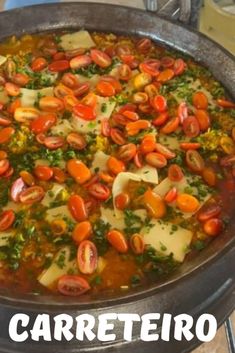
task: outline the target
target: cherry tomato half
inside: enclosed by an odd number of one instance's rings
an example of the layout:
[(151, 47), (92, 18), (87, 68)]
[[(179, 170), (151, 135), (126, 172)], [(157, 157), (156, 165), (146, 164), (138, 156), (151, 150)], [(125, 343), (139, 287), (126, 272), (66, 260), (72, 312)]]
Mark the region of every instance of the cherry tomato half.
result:
[(176, 164), (173, 164), (169, 167), (168, 172), (168, 178), (173, 182), (178, 182), (182, 180), (184, 176), (183, 172), (181, 168), (181, 167)]
[(92, 184), (88, 189), (88, 192), (94, 197), (99, 200), (103, 201), (107, 200), (110, 196), (111, 193), (109, 188), (105, 185), (97, 182), (97, 183)]
[(100, 50), (96, 49), (92, 49), (90, 53), (92, 59), (95, 63), (96, 64), (102, 68), (106, 68), (111, 65), (112, 61), (110, 57), (105, 53)]
[(183, 130), (186, 136), (192, 138), (198, 136), (200, 132), (200, 128), (198, 120), (194, 116), (190, 116), (185, 119), (184, 118), (183, 125)]
[(89, 120), (94, 120), (96, 117), (96, 115), (93, 107), (90, 106), (85, 104), (80, 103), (76, 105), (75, 105), (73, 109), (74, 114), (78, 117), (84, 120), (91, 121)]
[(57, 286), (59, 292), (64, 295), (69, 296), (79, 296), (90, 290), (90, 286), (88, 282), (83, 278), (79, 276), (75, 275), (63, 275), (59, 280)]
[(51, 113), (43, 116), (41, 116), (37, 118), (31, 122), (31, 130), (36, 134), (47, 132), (52, 126), (56, 124), (57, 118), (55, 114)]
[(19, 201), (24, 204), (32, 204), (36, 202), (38, 202), (42, 200), (45, 194), (45, 192), (43, 188), (39, 186), (34, 186), (30, 187), (21, 192), (19, 196)]
[(10, 165), (10, 164), (8, 159), (4, 159), (0, 160), (0, 175), (3, 175), (8, 169)]
[(4, 231), (11, 227), (15, 219), (15, 214), (13, 210), (4, 210), (0, 216), (0, 231)]
[(94, 243), (88, 240), (85, 240), (80, 243), (77, 254), (77, 261), (79, 269), (83, 274), (91, 274), (95, 272), (97, 268), (98, 262), (98, 255), (96, 247)]
[(48, 166), (39, 165), (34, 168), (34, 173), (37, 178), (42, 181), (49, 181), (53, 176), (53, 169)]
[(205, 166), (205, 163), (203, 159), (199, 153), (195, 150), (188, 150), (186, 153), (186, 162), (188, 166), (192, 171), (200, 173), (201, 172), (202, 172)]
[(222, 210), (221, 207), (218, 203), (214, 201), (215, 202), (210, 202), (203, 205), (199, 211), (197, 215), (197, 217), (200, 222), (204, 222), (212, 218), (218, 217)]
[(69, 61), (67, 60), (56, 60), (58, 61), (53, 61), (48, 67), (48, 69), (52, 72), (62, 72), (68, 70), (70, 67)]

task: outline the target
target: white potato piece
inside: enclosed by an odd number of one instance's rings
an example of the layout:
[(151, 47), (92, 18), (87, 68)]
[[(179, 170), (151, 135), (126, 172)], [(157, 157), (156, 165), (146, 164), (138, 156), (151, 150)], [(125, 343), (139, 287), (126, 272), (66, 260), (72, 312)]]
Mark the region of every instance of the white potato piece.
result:
[(0, 66), (4, 64), (7, 60), (8, 59), (4, 56), (0, 55)]
[[(153, 168), (149, 166), (145, 166), (134, 173), (132, 172), (123, 172), (118, 174), (115, 179), (113, 184), (112, 191), (113, 200), (115, 200), (115, 197), (126, 189), (130, 180), (137, 181), (143, 181), (151, 183), (158, 183), (158, 176), (156, 168)], [(114, 208), (115, 214), (117, 218), (121, 217), (122, 215), (121, 211), (116, 208), (114, 202)], [(149, 180), (152, 179), (151, 181)]]
[(75, 130), (74, 129), (72, 125), (69, 120), (64, 119), (60, 119), (62, 120), (58, 121), (56, 125), (52, 127), (50, 131), (54, 135), (65, 137), (71, 132)]
[[(199, 180), (197, 179), (201, 177), (190, 175), (189, 177), (185, 177), (179, 182), (172, 182), (168, 177), (163, 180), (160, 184), (155, 187), (153, 191), (159, 195), (163, 197), (164, 197), (169, 190), (173, 187), (176, 187), (178, 193), (187, 193), (187, 189), (189, 189), (191, 193), (195, 196), (199, 195), (197, 187), (193, 186), (191, 186), (194, 181)], [(200, 207), (211, 197), (211, 193), (207, 192), (205, 196), (200, 196)], [(186, 219), (191, 217), (192, 215), (198, 211), (197, 209), (194, 213), (190, 213), (180, 212), (182, 213), (182, 217)], [(168, 205), (175, 208), (176, 208), (175, 202)]]
[(9, 99), (9, 98), (6, 92), (3, 87), (0, 87), (0, 101), (3, 105), (4, 104), (8, 103)]
[[(116, 217), (115, 212), (114, 210), (107, 208), (105, 208), (101, 207), (101, 217), (100, 217), (105, 223), (109, 223), (113, 229), (122, 230), (126, 228), (125, 222), (124, 219), (124, 213), (125, 212), (121, 211), (120, 212), (121, 217), (119, 218)], [(147, 216), (147, 213), (145, 209), (137, 209), (139, 210), (134, 210), (133, 213), (134, 214), (139, 217), (144, 222)]]
[(4, 64), (6, 64), (4, 63), (8, 60), (7, 59), (5, 56), (1, 55), (0, 56), (0, 66)]
[[(191, 79), (191, 82), (188, 83), (188, 90), (192, 91), (193, 92), (199, 91), (204, 93), (208, 99), (209, 106), (214, 107), (216, 106), (216, 104), (210, 92), (204, 87), (202, 85), (201, 81), (198, 79), (195, 80)], [(183, 94), (185, 90), (184, 86), (183, 88), (179, 87), (178, 89), (172, 92), (171, 93), (178, 103), (181, 103), (183, 98)], [(190, 106), (194, 111), (195, 109), (192, 105), (188, 103), (189, 107)]]
[(91, 77), (84, 76), (80, 74), (76, 74), (76, 76), (78, 79), (80, 84), (84, 83), (88, 83), (91, 89), (94, 89), (99, 81), (101, 76), (97, 74), (95, 74)]
[(46, 193), (42, 201), (41, 202), (42, 205), (46, 207), (49, 207), (52, 202), (56, 200), (57, 197), (61, 192), (66, 191), (65, 185), (56, 183), (54, 183), (53, 187), (49, 190)]
[(24, 209), (29, 207), (27, 204), (27, 206), (17, 202), (17, 203), (13, 201), (9, 201), (6, 206), (5, 206), (1, 209), (5, 210), (9, 210), (10, 209), (14, 211), (15, 212), (17, 212)]
[(107, 265), (108, 264), (106, 259), (102, 258), (104, 257), (99, 256), (98, 259), (98, 261), (97, 270), (96, 270), (98, 274), (101, 274)]
[(46, 219), (48, 222), (52, 222), (54, 220), (58, 219), (62, 219), (65, 217), (73, 221), (75, 221), (74, 220), (67, 206), (68, 205), (65, 205), (61, 206), (49, 209), (46, 212)]
[(151, 245), (154, 248), (161, 253), (165, 255), (169, 255), (172, 253), (175, 260), (179, 262), (183, 262), (187, 252), (187, 250), (191, 242), (193, 234), (192, 232), (181, 227), (177, 225), (177, 229), (173, 231), (171, 223), (166, 223), (162, 221), (158, 220), (153, 220), (152, 218), (151, 223), (155, 225), (150, 228), (146, 229), (142, 229), (141, 234), (142, 232), (145, 244)]
[(8, 231), (0, 232), (0, 247), (7, 246), (9, 242), (10, 238), (11, 238), (15, 236), (15, 230), (12, 230)]
[(21, 97), (20, 96), (21, 106), (24, 107), (34, 107), (34, 105), (38, 98), (38, 95), (40, 95), (40, 97), (47, 96), (54, 96), (54, 94), (53, 87), (48, 87), (46, 88), (40, 89), (38, 90), (23, 88), (20, 89)]
[[(158, 142), (169, 148), (173, 150), (180, 150), (180, 143), (179, 138), (166, 135), (159, 135), (158, 140)], [(184, 141), (186, 141), (186, 138), (184, 138)]]
[[(77, 271), (77, 264), (75, 258), (74, 260), (70, 260), (70, 251), (69, 247), (64, 247), (58, 252), (49, 268), (45, 270), (39, 275), (38, 280), (40, 284), (48, 288), (49, 288), (62, 276), (66, 274), (70, 271)], [(60, 257), (63, 257), (63, 266), (62, 268), (58, 266), (57, 262)]]
[(95, 47), (95, 43), (88, 32), (84, 30), (80, 30), (80, 31), (73, 33), (69, 33), (61, 36), (60, 39), (60, 45), (65, 51), (70, 50), (81, 48), (90, 49), (90, 48)]
[(145, 182), (154, 184), (158, 184), (158, 174), (157, 169), (151, 166), (147, 165), (143, 167), (135, 170), (133, 173), (141, 177), (141, 180)]
[(105, 208), (101, 207), (101, 217), (100, 217), (105, 223), (109, 223), (112, 227), (118, 230), (123, 230), (125, 227), (125, 225), (123, 213), (121, 210), (120, 212), (122, 216), (118, 218), (116, 217), (115, 212), (114, 210), (107, 208)]
[(99, 171), (106, 171), (107, 169), (107, 162), (110, 157), (110, 156), (106, 154), (102, 151), (97, 151), (94, 156), (94, 158), (92, 162), (91, 169), (92, 172), (95, 172), (96, 169), (99, 169)]
[(50, 164), (48, 160), (44, 159), (40, 159), (36, 160), (34, 165), (35, 167), (41, 165), (45, 166), (49, 166)]

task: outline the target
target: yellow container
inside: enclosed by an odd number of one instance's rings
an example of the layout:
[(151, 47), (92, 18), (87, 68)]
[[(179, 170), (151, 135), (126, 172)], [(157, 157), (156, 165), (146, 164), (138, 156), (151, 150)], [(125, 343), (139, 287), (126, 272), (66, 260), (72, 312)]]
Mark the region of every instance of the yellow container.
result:
[[(222, 1), (204, 0), (204, 5), (201, 9), (200, 13), (199, 30), (223, 46), (228, 50), (235, 56), (235, 3), (231, 1)], [(213, 55), (213, 53), (210, 54)]]

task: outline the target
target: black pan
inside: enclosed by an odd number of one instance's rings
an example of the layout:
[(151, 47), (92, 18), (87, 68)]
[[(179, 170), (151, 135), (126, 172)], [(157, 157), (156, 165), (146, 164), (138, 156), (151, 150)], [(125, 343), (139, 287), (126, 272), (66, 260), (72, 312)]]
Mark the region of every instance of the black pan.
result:
[[(2, 353), (9, 352), (25, 353), (52, 352), (61, 353), (65, 351), (69, 352), (89, 352), (94, 350), (98, 353), (102, 351), (122, 352), (151, 353), (155, 351), (167, 353), (172, 352), (176, 353), (189, 351), (199, 343), (196, 339), (190, 342), (176, 342), (172, 340), (167, 344), (161, 341), (149, 343), (139, 341), (139, 324), (134, 325), (134, 340), (130, 343), (124, 343), (121, 336), (122, 330), (122, 325), (117, 323), (115, 332), (118, 340), (111, 344), (102, 344), (98, 341), (77, 343), (75, 339), (70, 342), (35, 343), (29, 340), (22, 344), (11, 342), (8, 335), (8, 326), (10, 318), (17, 312), (23, 312), (31, 315), (32, 321), (40, 313), (49, 313), (51, 318), (60, 313), (68, 313), (74, 317), (85, 312), (97, 316), (102, 313), (137, 313), (141, 315), (145, 313), (170, 313), (174, 315), (188, 313), (196, 318), (201, 314), (207, 312), (214, 314), (220, 325), (234, 308), (235, 300), (235, 273), (234, 269), (235, 247), (235, 217), (229, 225), (225, 233), (213, 241), (209, 247), (201, 252), (199, 256), (190, 262), (186, 262), (179, 271), (166, 282), (119, 295), (115, 297), (107, 294), (96, 298), (85, 296), (77, 301), (70, 298), (47, 296), (42, 297), (28, 296), (20, 297), (4, 292), (0, 292), (0, 349)], [(233, 57), (221, 47), (204, 36), (185, 27), (143, 11), (123, 7), (104, 4), (86, 3), (65, 3), (63, 4), (50, 4), (18, 9), (0, 14), (0, 41), (9, 36), (63, 29), (72, 29), (85, 28), (89, 30), (112, 32), (122, 34), (146, 36), (157, 42), (190, 55), (210, 69), (213, 74), (226, 88), (231, 97), (235, 99), (235, 62)]]

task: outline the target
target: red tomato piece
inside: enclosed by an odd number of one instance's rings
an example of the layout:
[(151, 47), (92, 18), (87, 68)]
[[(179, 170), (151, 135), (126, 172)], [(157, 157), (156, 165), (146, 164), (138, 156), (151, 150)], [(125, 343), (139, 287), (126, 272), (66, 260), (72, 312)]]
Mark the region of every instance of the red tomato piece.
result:
[(112, 61), (110, 57), (105, 53), (100, 50), (96, 49), (92, 49), (90, 52), (91, 58), (94, 62), (96, 64), (102, 68), (106, 68), (111, 65)]
[(188, 150), (186, 153), (186, 162), (189, 168), (193, 171), (198, 173), (202, 172), (205, 167), (205, 163), (203, 159), (199, 153), (195, 150)]
[(10, 228), (12, 225), (15, 219), (15, 214), (13, 210), (4, 210), (0, 216), (0, 230), (1, 232), (6, 230)]
[(121, 64), (123, 65), (120, 65), (118, 69), (119, 79), (125, 81), (127, 81), (131, 79), (132, 75), (132, 71), (130, 67), (126, 64)]
[(57, 285), (58, 291), (62, 294), (68, 296), (79, 296), (90, 290), (90, 286), (88, 282), (83, 278), (79, 276), (75, 275), (65, 275), (61, 277), (60, 278)]
[(38, 202), (42, 200), (45, 194), (44, 190), (42, 187), (38, 186), (32, 186), (22, 191), (19, 196), (19, 201), (24, 204), (32, 204), (36, 202)]
[(89, 66), (92, 62), (92, 60), (90, 56), (88, 55), (80, 55), (71, 59), (70, 64), (71, 69), (75, 69), (74, 70), (82, 68)]
[(44, 144), (48, 149), (55, 150), (63, 146), (64, 145), (64, 141), (63, 137), (59, 136), (49, 136), (51, 137), (46, 137), (44, 141)]
[(11, 125), (12, 121), (7, 118), (4, 116), (0, 116), (0, 126), (7, 126)]
[(127, 162), (133, 159), (137, 151), (136, 145), (132, 143), (130, 143), (125, 145), (124, 145), (119, 148), (117, 156), (119, 159), (125, 162)]
[(136, 49), (142, 54), (146, 54), (151, 50), (152, 44), (151, 40), (148, 38), (141, 38), (136, 44)]
[(160, 129), (161, 133), (166, 134), (170, 134), (177, 130), (177, 129), (179, 125), (179, 119), (180, 118), (176, 117), (171, 119)]
[(15, 129), (11, 127), (7, 127), (0, 130), (0, 144), (3, 144), (8, 142), (13, 134), (15, 133)]
[(36, 139), (38, 143), (43, 145), (45, 141), (46, 137), (46, 135), (42, 133), (36, 135)]
[(184, 120), (188, 118), (188, 108), (186, 102), (182, 102), (179, 104), (178, 111), (178, 116), (180, 120), (180, 123), (183, 124)]
[(164, 56), (166, 57), (161, 58), (161, 66), (163, 66), (165, 68), (172, 68), (174, 66), (175, 60), (175, 59), (169, 56)]
[(57, 119), (56, 115), (52, 113), (48, 113), (48, 114), (41, 116), (37, 118), (31, 122), (31, 130), (36, 134), (47, 132), (50, 128), (56, 124)]
[(107, 235), (107, 239), (110, 244), (120, 253), (126, 253), (128, 250), (128, 244), (124, 235), (124, 234), (117, 230), (111, 230)]
[(8, 81), (5, 85), (5, 90), (9, 96), (14, 97), (18, 96), (20, 93), (20, 87), (13, 83), (9, 82)]
[(180, 59), (176, 59), (174, 64), (173, 71), (174, 69), (174, 74), (177, 76), (182, 74), (185, 70), (186, 66), (186, 64), (183, 59), (179, 58)]
[(119, 145), (124, 145), (126, 142), (126, 138), (124, 136), (123, 132), (117, 128), (111, 128), (110, 134), (111, 138), (113, 141), (115, 143)]
[(168, 118), (169, 117), (168, 112), (164, 112), (162, 113), (155, 118), (152, 122), (153, 125), (156, 126), (161, 126), (165, 124), (167, 122)]
[(96, 89), (99, 95), (103, 96), (104, 97), (110, 97), (115, 95), (116, 93), (114, 86), (109, 82), (107, 82), (102, 80), (97, 84)]
[(167, 159), (162, 154), (154, 152), (152, 152), (147, 154), (146, 153), (145, 159), (148, 164), (156, 168), (162, 168), (166, 166), (167, 164)]
[(124, 210), (129, 204), (130, 202), (130, 198), (128, 194), (123, 192), (121, 193), (116, 196), (114, 201), (115, 203), (116, 208), (120, 210)]
[(138, 150), (135, 155), (134, 158), (134, 163), (137, 168), (141, 168), (143, 165), (143, 156), (140, 150)]
[(218, 203), (214, 202), (209, 202), (202, 206), (197, 215), (197, 217), (200, 222), (204, 222), (212, 218), (218, 217), (220, 214), (222, 210), (221, 206)]
[(161, 95), (158, 95), (154, 97), (152, 101), (152, 105), (156, 111), (160, 113), (164, 112), (167, 108), (167, 102), (165, 98)]
[(184, 176), (183, 172), (181, 168), (181, 167), (176, 164), (173, 164), (169, 167), (168, 172), (168, 178), (173, 182), (178, 182), (182, 180)]
[(109, 137), (111, 132), (111, 128), (109, 123), (109, 119), (105, 118), (104, 118), (101, 123), (101, 132), (103, 136), (108, 137)]
[(77, 183), (81, 185), (90, 180), (91, 176), (91, 172), (89, 168), (81, 161), (76, 159), (72, 159), (67, 162), (67, 169), (70, 175), (74, 178)]
[(196, 150), (200, 148), (201, 146), (201, 144), (196, 142), (184, 142), (180, 143), (180, 148), (184, 150), (190, 150), (188, 149), (195, 150)]
[(208, 99), (207, 97), (203, 92), (199, 91), (194, 93), (192, 99), (194, 107), (198, 109), (207, 109), (208, 105)]
[(144, 239), (143, 238), (140, 234), (136, 233), (132, 235), (130, 239), (130, 245), (131, 249), (134, 253), (134, 254), (138, 255), (143, 254), (145, 247)]
[(34, 59), (31, 65), (31, 69), (35, 72), (39, 72), (46, 68), (48, 64), (46, 59), (42, 57), (37, 57), (39, 58)]
[(166, 194), (164, 197), (164, 201), (169, 204), (170, 203), (171, 203), (175, 201), (176, 201), (178, 195), (178, 191), (177, 191), (176, 187), (172, 187)]
[(82, 150), (86, 147), (87, 143), (85, 137), (82, 135), (75, 132), (71, 132), (73, 133), (68, 134), (67, 139), (68, 144), (74, 149), (78, 150)]
[(77, 195), (73, 195), (69, 198), (68, 202), (68, 206), (69, 210), (73, 217), (77, 222), (81, 222), (86, 220), (88, 216), (84, 200), (81, 196)]
[(96, 115), (94, 110), (93, 107), (90, 106), (85, 104), (80, 103), (75, 106), (74, 105), (73, 111), (76, 116), (84, 120), (88, 121), (96, 119)]
[(195, 111), (195, 115), (198, 121), (199, 125), (201, 131), (207, 131), (211, 124), (209, 115), (206, 110), (199, 109)]
[(52, 62), (48, 67), (48, 69), (52, 72), (62, 72), (68, 70), (70, 67), (69, 61), (67, 60), (59, 60)]
[(218, 98), (217, 103), (220, 107), (227, 108), (235, 109), (235, 103), (232, 102), (224, 99), (219, 99)]
[(111, 193), (109, 188), (105, 185), (97, 182), (97, 183), (92, 184), (88, 189), (88, 191), (92, 196), (101, 201), (103, 201), (107, 200), (110, 196)]
[(211, 218), (204, 223), (203, 228), (204, 232), (208, 235), (213, 237), (218, 235), (222, 232), (223, 228), (223, 224), (222, 220), (221, 220), (217, 218)]
[(78, 248), (77, 257), (77, 261), (79, 269), (83, 274), (91, 274), (95, 272), (97, 268), (98, 262), (98, 255), (96, 247), (94, 243), (88, 240), (83, 240), (80, 244)]
[(192, 138), (198, 136), (200, 132), (200, 127), (198, 121), (195, 116), (190, 116), (184, 120), (183, 123), (183, 130), (186, 136)]
[(49, 181), (53, 176), (53, 169), (47, 166), (39, 165), (34, 168), (34, 173), (37, 178), (42, 181)]
[(0, 176), (4, 174), (8, 169), (10, 166), (9, 160), (4, 158), (5, 159), (0, 160)]
[(147, 60), (146, 60), (142, 63), (139, 66), (139, 67), (141, 71), (151, 75), (151, 76), (156, 77), (160, 74), (159, 73), (160, 61), (155, 59), (149, 59)]
[(170, 159), (175, 158), (176, 154), (165, 146), (159, 143), (156, 143), (155, 147), (157, 152), (158, 152), (163, 155), (166, 159)]
[(137, 106), (136, 105), (131, 103), (128, 103), (124, 105), (119, 109), (118, 113), (122, 114), (126, 111), (131, 111), (135, 112), (137, 110)]

